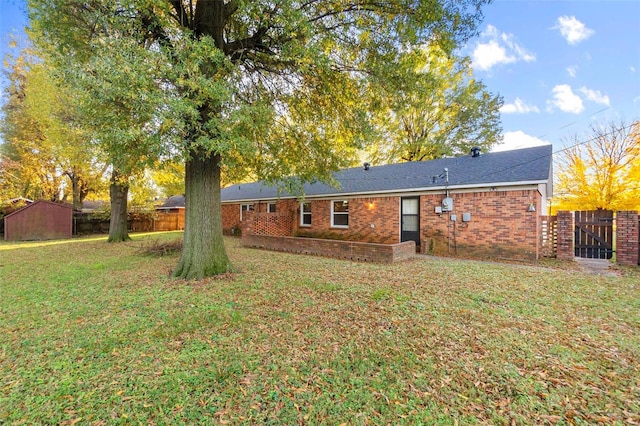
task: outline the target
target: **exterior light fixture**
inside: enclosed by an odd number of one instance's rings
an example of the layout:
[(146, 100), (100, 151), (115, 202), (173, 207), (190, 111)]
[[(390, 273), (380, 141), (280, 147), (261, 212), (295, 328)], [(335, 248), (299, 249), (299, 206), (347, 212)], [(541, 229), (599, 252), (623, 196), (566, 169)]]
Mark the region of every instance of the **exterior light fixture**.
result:
[(532, 203), (531, 203), (528, 205), (527, 212), (535, 212), (536, 210), (535, 205)]

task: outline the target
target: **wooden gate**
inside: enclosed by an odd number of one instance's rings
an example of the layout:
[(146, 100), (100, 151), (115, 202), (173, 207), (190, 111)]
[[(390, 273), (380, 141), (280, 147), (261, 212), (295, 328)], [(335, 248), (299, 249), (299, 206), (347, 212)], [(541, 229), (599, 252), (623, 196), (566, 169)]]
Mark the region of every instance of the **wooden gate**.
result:
[(613, 252), (613, 211), (603, 210), (596, 210), (592, 211), (575, 211), (575, 256), (585, 258), (611, 259)]

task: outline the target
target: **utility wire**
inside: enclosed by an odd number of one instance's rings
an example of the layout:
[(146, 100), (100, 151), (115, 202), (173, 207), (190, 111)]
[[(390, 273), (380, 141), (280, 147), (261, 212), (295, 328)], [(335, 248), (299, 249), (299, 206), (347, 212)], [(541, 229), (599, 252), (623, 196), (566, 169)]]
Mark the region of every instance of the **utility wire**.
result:
[[(636, 121), (628, 125), (623, 127), (604, 134), (599, 135), (594, 137), (590, 139), (585, 140), (552, 152), (552, 156), (556, 155), (582, 145), (590, 143), (602, 137), (607, 137), (612, 135), (620, 131), (628, 130), (636, 125), (640, 126), (640, 122)], [(519, 163), (513, 165), (490, 173), (485, 175), (477, 175), (470, 178), (472, 180), (488, 176), (509, 170), (518, 167), (523, 166), (541, 159), (545, 158), (547, 156), (541, 156)]]

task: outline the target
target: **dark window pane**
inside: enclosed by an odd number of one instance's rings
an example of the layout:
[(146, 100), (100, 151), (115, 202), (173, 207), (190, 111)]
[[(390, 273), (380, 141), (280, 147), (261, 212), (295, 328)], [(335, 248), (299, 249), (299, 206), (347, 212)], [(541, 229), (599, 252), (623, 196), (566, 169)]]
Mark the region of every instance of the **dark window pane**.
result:
[(334, 219), (333, 224), (336, 226), (348, 226), (349, 222), (349, 218), (348, 214), (334, 214)]

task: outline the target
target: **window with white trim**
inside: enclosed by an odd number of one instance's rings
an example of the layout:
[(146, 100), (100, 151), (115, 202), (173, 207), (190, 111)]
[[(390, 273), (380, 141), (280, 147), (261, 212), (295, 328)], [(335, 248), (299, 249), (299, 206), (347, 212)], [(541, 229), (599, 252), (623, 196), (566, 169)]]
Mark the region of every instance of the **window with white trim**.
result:
[(243, 213), (246, 212), (250, 211), (250, 212), (254, 211), (254, 205), (252, 204), (241, 204), (240, 213), (240, 221), (244, 220), (243, 219)]
[(301, 203), (300, 212), (301, 212), (300, 217), (300, 226), (311, 226), (312, 222), (311, 203), (307, 202), (303, 202)]
[(348, 228), (349, 224), (349, 200), (334, 200), (331, 204), (331, 226), (341, 228)]
[(271, 203), (267, 203), (267, 212), (270, 213), (276, 213), (276, 203), (274, 202), (269, 202)]

